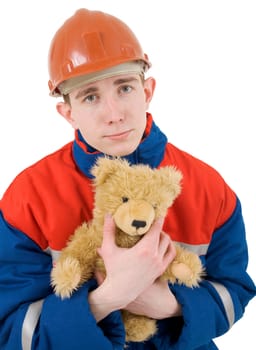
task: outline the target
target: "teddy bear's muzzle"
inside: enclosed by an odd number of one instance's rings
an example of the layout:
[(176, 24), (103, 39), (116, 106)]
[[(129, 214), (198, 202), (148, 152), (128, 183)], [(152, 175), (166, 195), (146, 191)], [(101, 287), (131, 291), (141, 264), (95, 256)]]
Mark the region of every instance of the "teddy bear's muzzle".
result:
[(120, 205), (113, 216), (117, 227), (127, 234), (132, 236), (145, 234), (149, 229), (153, 222), (155, 218), (155, 212), (153, 206), (149, 203), (143, 200), (137, 200), (135, 201), (131, 199), (126, 202)]

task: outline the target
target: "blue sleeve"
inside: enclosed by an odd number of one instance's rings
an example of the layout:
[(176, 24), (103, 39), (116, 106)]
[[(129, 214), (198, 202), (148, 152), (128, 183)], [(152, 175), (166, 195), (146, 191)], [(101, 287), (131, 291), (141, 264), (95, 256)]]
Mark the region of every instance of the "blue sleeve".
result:
[(92, 280), (85, 284), (69, 299), (62, 300), (54, 295), (49, 296), (44, 302), (39, 323), (33, 339), (34, 345), (33, 349), (43, 350), (48, 349), (76, 350), (87, 349), (92, 349), (121, 350), (124, 346), (124, 331), (121, 319), (120, 312), (114, 312), (109, 315), (103, 320), (97, 324), (91, 312), (87, 301), (89, 290), (96, 286), (96, 282)]
[(237, 205), (233, 214), (227, 222), (214, 233), (207, 254), (203, 259), (206, 267), (207, 275), (198, 288), (188, 288), (184, 286), (175, 284), (169, 287), (175, 295), (182, 308), (182, 317), (178, 318), (163, 320), (159, 322), (159, 333), (151, 340), (155, 345), (157, 349), (166, 350), (170, 348), (174, 350), (195, 349), (203, 348), (208, 345), (207, 349), (213, 346), (212, 339), (222, 335), (229, 330), (231, 326), (243, 316), (246, 306), (249, 302), (256, 294), (256, 287), (249, 275), (247, 274), (248, 254), (245, 232), (240, 203), (237, 199)]
[(123, 349), (125, 335), (121, 316), (119, 311), (113, 312), (97, 324), (90, 310), (87, 297), (90, 290), (96, 287), (96, 283), (93, 279), (81, 287), (70, 299), (62, 300), (54, 295), (50, 286), (50, 273), (52, 265), (51, 257), (43, 251), (30, 239), (25, 235), (9, 225), (0, 213), (0, 330), (0, 350), (21, 350), (25, 348), (33, 350), (58, 350), (93, 349), (119, 350)]

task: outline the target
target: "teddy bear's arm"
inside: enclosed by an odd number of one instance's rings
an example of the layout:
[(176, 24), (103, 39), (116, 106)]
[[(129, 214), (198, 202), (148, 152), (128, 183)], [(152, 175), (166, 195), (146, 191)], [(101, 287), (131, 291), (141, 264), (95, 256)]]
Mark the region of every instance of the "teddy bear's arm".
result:
[(90, 279), (93, 275), (97, 254), (96, 250), (97, 244), (91, 231), (85, 223), (77, 229), (75, 233), (71, 238), (66, 247), (62, 251), (51, 272), (51, 284), (53, 287), (56, 294), (62, 298), (68, 298), (81, 284)]
[(188, 287), (197, 287), (204, 274), (203, 266), (200, 259), (198, 255), (184, 248), (178, 244), (175, 244), (176, 252), (176, 256), (165, 272), (162, 277), (172, 283), (178, 282), (177, 283), (186, 285)]

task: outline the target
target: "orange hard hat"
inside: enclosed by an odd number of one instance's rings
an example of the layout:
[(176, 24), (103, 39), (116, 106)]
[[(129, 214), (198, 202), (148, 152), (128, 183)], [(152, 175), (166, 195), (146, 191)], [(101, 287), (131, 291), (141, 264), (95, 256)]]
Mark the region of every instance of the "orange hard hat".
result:
[(61, 95), (58, 87), (63, 81), (109, 68), (130, 61), (142, 61), (145, 65), (145, 70), (151, 66), (147, 56), (143, 51), (139, 41), (129, 27), (119, 19), (106, 13), (84, 9), (80, 9), (75, 12), (73, 16), (66, 20), (53, 37), (50, 47), (48, 59), (49, 79), (49, 87), (51, 96), (57, 96)]

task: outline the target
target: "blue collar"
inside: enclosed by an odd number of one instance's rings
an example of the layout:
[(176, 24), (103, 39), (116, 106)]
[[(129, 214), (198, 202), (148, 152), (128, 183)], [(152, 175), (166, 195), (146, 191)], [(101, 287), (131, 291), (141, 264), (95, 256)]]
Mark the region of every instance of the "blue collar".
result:
[[(149, 113), (147, 116), (147, 125), (146, 129), (147, 131), (145, 136), (135, 151), (127, 156), (123, 157), (128, 160), (130, 164), (146, 164), (153, 168), (157, 168), (163, 159), (165, 151), (165, 147), (167, 142), (167, 137), (162, 132), (156, 125), (153, 120)], [(79, 168), (87, 177), (92, 178), (90, 171), (91, 168), (95, 163), (98, 158), (106, 155), (94, 149), (86, 143), (79, 131), (76, 132), (76, 137), (73, 144), (73, 155), (76, 163)]]

